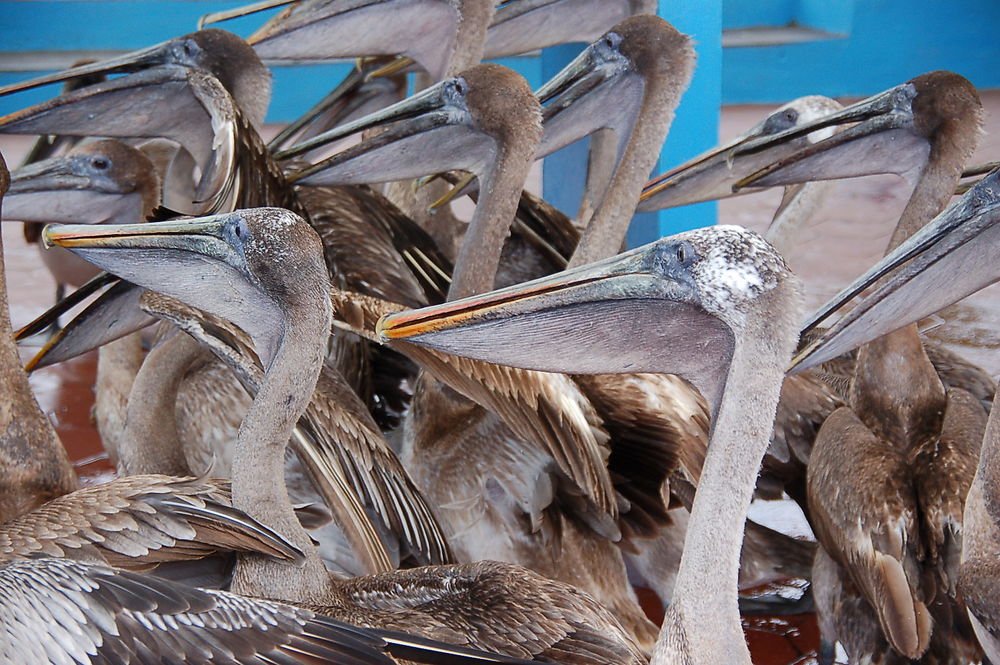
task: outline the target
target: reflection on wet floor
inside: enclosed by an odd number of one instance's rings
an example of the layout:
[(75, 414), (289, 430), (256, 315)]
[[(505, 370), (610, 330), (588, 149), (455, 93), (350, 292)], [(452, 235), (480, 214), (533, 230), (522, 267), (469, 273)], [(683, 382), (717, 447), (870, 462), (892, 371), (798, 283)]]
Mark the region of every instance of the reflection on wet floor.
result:
[[(824, 204), (803, 232), (796, 249), (787, 256), (790, 265), (806, 282), (808, 306), (818, 306), (879, 258), (909, 193), (906, 184), (891, 175), (831, 184)], [(43, 410), (49, 414), (86, 484), (109, 478), (113, 468), (104, 452), (91, 418), (96, 352), (73, 361), (37, 371), (30, 380)], [(995, 285), (925, 321), (922, 326), (926, 334), (988, 370), (991, 375), (1000, 374), (1000, 285)], [(5, 223), (2, 228), (13, 324), (16, 328), (30, 321), (52, 303), (54, 284), (38, 257), (37, 248), (26, 244), (19, 225)], [(744, 626), (754, 659), (758, 665), (783, 665), (815, 662), (819, 636), (814, 615), (804, 614), (779, 617), (745, 617)], [(720, 204), (720, 222), (741, 224), (759, 231), (764, 230), (780, 200), (781, 192), (772, 191), (731, 199)], [(987, 132), (972, 163), (988, 161), (1000, 151), (1000, 91), (983, 92)], [(770, 111), (770, 106), (743, 106), (724, 109), (720, 139), (727, 140), (751, 126)], [(0, 147), (9, 164), (17, 165), (32, 140), (26, 137), (2, 137)], [(662, 609), (651, 590), (638, 589), (643, 605), (654, 620), (662, 620)], [(26, 361), (42, 343), (36, 340), (34, 348), (21, 349)]]

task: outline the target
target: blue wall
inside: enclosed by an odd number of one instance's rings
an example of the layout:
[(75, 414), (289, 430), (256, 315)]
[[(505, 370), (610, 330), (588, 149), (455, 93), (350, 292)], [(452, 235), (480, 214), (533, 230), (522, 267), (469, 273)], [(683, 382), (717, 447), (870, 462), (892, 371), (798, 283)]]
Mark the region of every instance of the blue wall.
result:
[[(781, 46), (734, 48), (725, 49), (723, 58), (722, 103), (779, 103), (806, 94), (822, 94), (830, 96), (867, 96), (925, 72), (937, 69), (948, 69), (966, 76), (979, 88), (1000, 88), (1000, 41), (996, 32), (1000, 27), (1000, 3), (996, 0), (847, 0), (798, 0), (791, 19), (803, 25), (846, 34), (844, 38)], [(726, 0), (728, 27), (748, 27), (748, 8), (760, 4), (749, 0)], [(730, 8), (739, 5), (740, 12)]]

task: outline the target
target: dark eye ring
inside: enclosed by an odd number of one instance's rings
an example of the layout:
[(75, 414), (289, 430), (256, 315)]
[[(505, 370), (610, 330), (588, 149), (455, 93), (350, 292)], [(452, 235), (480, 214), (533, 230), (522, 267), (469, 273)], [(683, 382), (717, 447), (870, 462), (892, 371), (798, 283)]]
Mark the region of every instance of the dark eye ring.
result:
[(684, 264), (687, 262), (688, 256), (686, 249), (684, 245), (678, 245), (676, 248), (676, 257), (679, 263)]
[(109, 168), (110, 164), (109, 160), (103, 157), (94, 157), (91, 162), (93, 167), (99, 170), (105, 170)]

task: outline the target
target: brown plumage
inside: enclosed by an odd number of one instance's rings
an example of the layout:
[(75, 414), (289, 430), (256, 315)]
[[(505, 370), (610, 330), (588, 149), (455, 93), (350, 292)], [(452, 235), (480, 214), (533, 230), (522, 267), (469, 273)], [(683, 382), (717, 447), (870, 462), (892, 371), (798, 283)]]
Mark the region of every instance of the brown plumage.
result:
[[(307, 558), (303, 567), (277, 565), (257, 555), (239, 557), (233, 583), (234, 591), (342, 611), (355, 620), (379, 608), (371, 620), (400, 629), (421, 631), (426, 624), (413, 605), (426, 603), (463, 641), (519, 654), (525, 653), (520, 633), (511, 633), (511, 625), (526, 625), (522, 611), (530, 611), (538, 592), (546, 596), (539, 618), (537, 648), (530, 649), (532, 656), (557, 648), (563, 661), (589, 662), (593, 655), (619, 654), (615, 662), (639, 663), (642, 659), (624, 631), (602, 607), (571, 588), (504, 564), (478, 564), (419, 569), (340, 582), (326, 572), (294, 517), (280, 474), (282, 451), (320, 373), (330, 322), (329, 283), (318, 237), (303, 221), (281, 209), (259, 209), (187, 222), (172, 233), (145, 225), (120, 228), (116, 235), (151, 258), (140, 265), (105, 249), (94, 258), (130, 279), (225, 316), (248, 332), (268, 369), (254, 403), (242, 424), (234, 466), (233, 501), (303, 546)], [(243, 257), (234, 274), (233, 287), (260, 306), (253, 311), (204, 289), (190, 289), (164, 278), (161, 270), (147, 270), (152, 263), (178, 256), (176, 247), (198, 252), (187, 237), (235, 245), (233, 256)], [(49, 232), (50, 242), (73, 244), (76, 251), (87, 254), (89, 228), (78, 226)], [(567, 639), (567, 621), (547, 618), (555, 612), (589, 628), (573, 628), (579, 639)], [(464, 580), (465, 593), (455, 594), (455, 580)], [(272, 260), (276, 252), (285, 258), (280, 263)], [(212, 261), (198, 264), (211, 271)], [(526, 586), (511, 584), (512, 575)]]
[(52, 500), (36, 509), (0, 525), (0, 562), (37, 554), (86, 560), (128, 570), (146, 570), (164, 562), (198, 559), (217, 553), (231, 551), (254, 552), (291, 561), (300, 560), (301, 554), (280, 537), (232, 508), (228, 480), (181, 478), (158, 475), (137, 475), (82, 489)]
[[(945, 390), (912, 325), (863, 346), (858, 351), (847, 393), (848, 406), (834, 411), (821, 426), (810, 459), (807, 482), (811, 518), (821, 544), (874, 609), (890, 645), (901, 654), (916, 659), (930, 650), (929, 658), (962, 661), (978, 657), (955, 587), (963, 501), (971, 480), (986, 415), (977, 398), (959, 389)], [(938, 213), (950, 198), (965, 161), (978, 139), (981, 109), (975, 90), (961, 76), (934, 71), (855, 106), (859, 109), (893, 109), (898, 119), (886, 126), (863, 124), (792, 153), (749, 179), (764, 184), (786, 184), (815, 176), (810, 158), (825, 151), (849, 153), (864, 137), (878, 148), (886, 135), (895, 139), (895, 149), (924, 159), (920, 168), (904, 161), (895, 163), (873, 151), (870, 164), (855, 156), (855, 164), (828, 166), (838, 175), (850, 174), (852, 169), (902, 172), (914, 185), (914, 192), (899, 221), (890, 246), (891, 250)], [(821, 120), (792, 130), (800, 135), (836, 120)]]
[[(2, 257), (0, 255), (0, 385), (4, 386), (0, 393), (0, 522), (4, 522), (28, 511), (51, 499), (76, 489), (77, 481), (68, 457), (51, 423), (39, 407), (29, 386), (27, 376), (22, 369), (11, 327)], [(0, 158), (0, 200), (8, 188), (10, 180), (5, 163)]]

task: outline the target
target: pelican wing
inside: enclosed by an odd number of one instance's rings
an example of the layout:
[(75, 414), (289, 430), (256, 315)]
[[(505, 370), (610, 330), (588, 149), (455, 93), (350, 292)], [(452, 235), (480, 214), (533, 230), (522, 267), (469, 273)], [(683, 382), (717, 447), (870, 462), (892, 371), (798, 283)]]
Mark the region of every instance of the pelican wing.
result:
[(979, 460), (980, 449), (986, 429), (987, 413), (977, 398), (962, 390), (953, 388), (947, 391), (947, 402), (940, 437), (915, 449), (912, 466), (917, 472), (914, 481), (921, 509), (927, 566), (937, 572), (937, 584), (953, 599), (956, 595), (962, 539), (964, 506)]
[(807, 484), (810, 512), (817, 537), (824, 548), (845, 570), (877, 613), (884, 632), (895, 649), (910, 658), (917, 658), (927, 649), (931, 627), (927, 608), (918, 591), (923, 557), (918, 526), (919, 510), (910, 483), (908, 467), (899, 452), (874, 435), (846, 406), (833, 412), (820, 429), (811, 455)]
[(256, 552), (288, 560), (300, 559), (301, 553), (282, 537), (231, 506), (228, 481), (187, 479), (156, 475), (141, 475), (123, 478), (104, 484), (78, 490), (53, 500), (3, 525), (0, 529), (0, 559), (7, 560), (38, 554), (61, 557), (93, 557), (120, 568), (143, 570), (168, 561), (198, 559), (220, 551)]
[(5, 590), (0, 605), (0, 663), (70, 663), (113, 662), (158, 665), (169, 655), (170, 662), (189, 664), (232, 663), (337, 663), (341, 665), (393, 665), (395, 661), (383, 652), (387, 643), (367, 632), (308, 611), (273, 602), (216, 591), (206, 591), (124, 571), (117, 572), (103, 566), (60, 559), (40, 558), (12, 562), (0, 569), (0, 586)]
[[(594, 507), (578, 515), (599, 533), (616, 540), (621, 536), (615, 523), (619, 513), (618, 499), (607, 471), (608, 437), (594, 408), (570, 379), (564, 375), (523, 370), (454, 356), (400, 342), (395, 347), (454, 389), (499, 415), (517, 436), (539, 446), (554, 459), (560, 472), (576, 486)], [(375, 324), (380, 316), (404, 309), (391, 303), (334, 289), (332, 294), (335, 316), (341, 326), (375, 341)]]
[(591, 664), (608, 663), (646, 663), (634, 643), (610, 612), (587, 595), (568, 585), (551, 580), (522, 567), (493, 561), (483, 561), (478, 563), (450, 566), (444, 572), (421, 568), (393, 572), (391, 576), (356, 578), (345, 583), (344, 590), (360, 613), (358, 620), (376, 626), (433, 634), (443, 639), (516, 658), (542, 661)]

